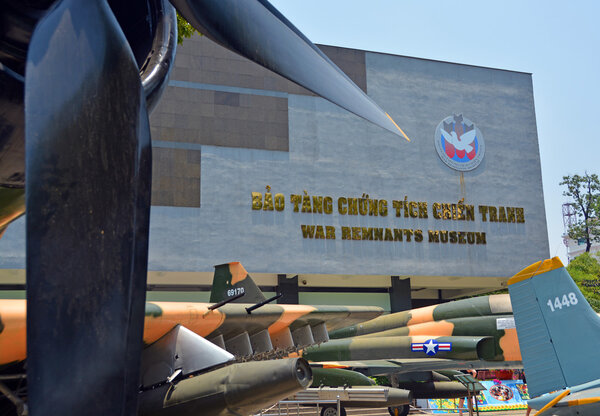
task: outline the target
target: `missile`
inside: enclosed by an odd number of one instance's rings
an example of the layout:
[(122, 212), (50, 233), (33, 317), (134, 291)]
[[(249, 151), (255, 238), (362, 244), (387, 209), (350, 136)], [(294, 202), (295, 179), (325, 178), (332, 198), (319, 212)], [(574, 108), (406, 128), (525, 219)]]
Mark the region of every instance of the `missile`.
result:
[(466, 397), (467, 395), (467, 388), (459, 382), (453, 381), (435, 381), (431, 382), (402, 382), (398, 383), (398, 388), (403, 389), (410, 390), (414, 399), (429, 399), (433, 398), (440, 399), (446, 399)]
[(201, 414), (205, 416), (249, 415), (292, 394), (309, 386), (312, 380), (312, 372), (307, 362), (301, 358), (247, 362), (233, 364), (171, 383), (166, 383), (153, 389), (140, 392), (139, 416), (189, 416)]

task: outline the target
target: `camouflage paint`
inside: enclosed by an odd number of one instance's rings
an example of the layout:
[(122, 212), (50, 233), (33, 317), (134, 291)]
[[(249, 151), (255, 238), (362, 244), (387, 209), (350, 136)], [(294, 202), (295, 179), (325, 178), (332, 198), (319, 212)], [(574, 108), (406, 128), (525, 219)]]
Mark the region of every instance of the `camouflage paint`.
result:
[(322, 344), (305, 348), (302, 352), (303, 357), (310, 361), (340, 361), (388, 359), (419, 358), (428, 357), (424, 351), (416, 352), (411, 350), (411, 343), (424, 343), (432, 338), (440, 343), (452, 342), (452, 349), (448, 351), (438, 351), (432, 358), (446, 358), (464, 360), (494, 360), (495, 354), (494, 341), (492, 337), (469, 337), (447, 336), (438, 337), (426, 335), (412, 336), (366, 337), (331, 340)]
[(0, 237), (7, 225), (25, 213), (25, 193), (24, 189), (18, 188), (8, 188), (0, 186)]
[[(246, 310), (252, 304), (227, 304), (216, 310), (209, 311), (210, 303), (178, 302), (147, 302), (145, 311), (144, 342), (147, 346), (156, 341), (178, 324), (182, 325), (201, 336), (208, 338), (222, 335), (226, 340), (244, 332), (252, 335), (266, 329), (272, 334), (289, 326), (293, 329), (306, 325), (316, 325), (326, 322), (328, 328), (338, 329), (350, 323), (355, 323), (370, 319), (381, 314), (383, 309), (376, 307), (281, 305), (268, 304), (248, 314)], [(0, 365), (25, 359), (26, 355), (25, 329), (26, 325), (26, 303), (25, 299), (11, 300), (0, 300), (0, 319), (5, 327), (0, 333)]]
[(210, 298), (210, 302), (217, 303), (236, 295), (243, 293), (242, 297), (233, 301), (236, 303), (258, 303), (266, 300), (263, 294), (239, 261), (215, 266), (212, 288)]
[(399, 312), (376, 318), (370, 321), (347, 327), (343, 329), (330, 332), (330, 338), (334, 339), (375, 333), (392, 329), (421, 324), (428, 322), (438, 321), (464, 317), (477, 317), (501, 314), (512, 314), (512, 310), (510, 306), (510, 300), (508, 295), (492, 295), (466, 299), (405, 311)]
[(24, 360), (26, 357), (26, 319), (25, 321), (26, 305), (25, 300), (3, 300), (0, 304), (0, 318), (3, 323), (2, 329), (0, 332), (0, 365), (4, 365), (10, 363)]

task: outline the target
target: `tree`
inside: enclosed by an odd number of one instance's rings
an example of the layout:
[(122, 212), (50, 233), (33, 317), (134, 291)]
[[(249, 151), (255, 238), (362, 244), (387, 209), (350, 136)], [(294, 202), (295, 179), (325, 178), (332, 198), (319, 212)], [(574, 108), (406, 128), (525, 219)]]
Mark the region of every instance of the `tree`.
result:
[(577, 240), (582, 239), (586, 240), (586, 252), (590, 251), (591, 246), (593, 241), (600, 241), (600, 222), (599, 218), (600, 204), (600, 181), (597, 174), (587, 174), (587, 171), (584, 176), (577, 175), (567, 176), (563, 176), (563, 181), (559, 183), (566, 186), (567, 190), (563, 192), (563, 195), (572, 198), (576, 217), (576, 223), (569, 228), (568, 233), (569, 238)]
[(578, 256), (569, 263), (567, 270), (585, 297), (596, 312), (600, 312), (600, 265), (596, 257), (588, 253), (583, 253), (582, 255)]
[(199, 33), (192, 26), (189, 22), (187, 22), (177, 11), (177, 35), (178, 39), (177, 40), (178, 44), (182, 44), (184, 39), (185, 38), (189, 38), (195, 33)]

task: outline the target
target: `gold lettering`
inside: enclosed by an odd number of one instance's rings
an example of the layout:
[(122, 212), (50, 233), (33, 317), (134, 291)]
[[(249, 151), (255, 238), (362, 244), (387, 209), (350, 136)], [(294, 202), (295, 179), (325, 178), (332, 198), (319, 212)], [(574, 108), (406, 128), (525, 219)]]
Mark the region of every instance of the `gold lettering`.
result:
[(348, 202), (348, 215), (358, 215), (358, 199), (356, 198), (347, 198)]
[(345, 215), (347, 212), (347, 208), (344, 206), (348, 203), (347, 202), (346, 198), (342, 197), (338, 198), (338, 211), (341, 215)]
[(373, 240), (373, 228), (362, 227), (362, 240)]
[(274, 211), (273, 198), (271, 193), (265, 193), (265, 195), (263, 207), (263, 211)]
[(335, 239), (335, 227), (331, 226), (326, 226), (326, 239)]
[(351, 227), (352, 231), (352, 239), (355, 240), (361, 240), (361, 227)]
[(392, 202), (393, 209), (394, 208), (396, 213), (396, 217), (400, 217), (400, 212), (402, 208), (402, 201), (394, 200)]
[(323, 197), (321, 196), (313, 196), (312, 199), (313, 206), (312, 211), (314, 213), (323, 213)]
[(458, 243), (461, 244), (466, 244), (466, 241), (465, 236), (466, 238), (465, 232), (458, 232)]
[(304, 195), (302, 199), (302, 205), (301, 212), (310, 213), (312, 212), (311, 201), (310, 196), (306, 195)]
[(415, 242), (422, 242), (423, 240), (423, 234), (422, 230), (418, 229), (416, 230), (414, 230), (414, 238)]
[(294, 208), (293, 211), (295, 212), (299, 212), (299, 206), (302, 200), (302, 199), (301, 195), (290, 194), (290, 201), (294, 204)]
[(394, 241), (403, 241), (402, 234), (402, 229), (394, 229)]
[(434, 202), (432, 206), (432, 212), (435, 219), (441, 219), (441, 214), (440, 212), (441, 208), (441, 204), (437, 202)]
[(481, 205), (477, 208), (479, 208), (479, 211), (482, 217), (482, 222), (487, 222), (487, 219), (488, 207), (484, 205)]
[(453, 219), (452, 218), (452, 213), (451, 204), (445, 203), (443, 203), (442, 206), (442, 219), (447, 220)]
[(449, 237), (450, 243), (454, 243), (453, 244), (457, 243), (458, 239), (457, 236), (457, 232), (455, 231), (450, 231), (449, 233)]
[(418, 217), (421, 218), (428, 218), (427, 206), (427, 202), (419, 202), (418, 205), (419, 212)]
[(331, 197), (327, 196), (323, 199), (324, 205), (323, 210), (325, 214), (332, 214), (332, 204), (333, 202)]
[(411, 218), (416, 218), (418, 217), (418, 213), (417, 211), (418, 205), (416, 202), (412, 201), (409, 204), (409, 214)]
[(314, 238), (315, 226), (313, 225), (301, 225), (302, 232), (303, 236), (303, 238)]
[(488, 208), (489, 216), (489, 221), (492, 222), (498, 222), (497, 213), (497, 208), (493, 206), (489, 206)]
[(383, 217), (386, 217), (388, 214), (388, 208), (387, 201), (385, 200), (380, 200), (379, 203), (379, 215)]
[(523, 223), (525, 222), (524, 213), (524, 208), (515, 208), (516, 214), (516, 222), (519, 223)]
[(448, 243), (449, 240), (448, 231), (444, 230), (442, 231), (440, 231), (440, 239), (441, 243)]
[(405, 241), (410, 242), (413, 234), (413, 230), (411, 229), (405, 229), (404, 228), (403, 233), (404, 231)]
[(429, 230), (428, 233), (429, 238), (428, 241), (429, 243), (436, 242), (434, 243), (439, 243), (440, 241), (439, 235), (439, 231), (436, 230), (436, 231)]
[(350, 240), (351, 238), (351, 232), (350, 227), (344, 226), (342, 226), (342, 240)]
[(318, 239), (325, 239), (325, 235), (324, 230), (322, 225), (317, 225), (319, 226), (316, 226), (315, 238)]
[(262, 194), (258, 192), (253, 192), (251, 193), (252, 197), (252, 210), (260, 210), (262, 207)]
[(511, 207), (506, 207), (507, 218), (507, 222), (514, 223), (515, 221), (515, 208)]
[(472, 205), (466, 205), (466, 218), (464, 218), (468, 221), (475, 221), (474, 206)]
[(484, 232), (477, 232), (475, 233), (476, 239), (476, 244), (486, 244), (486, 233)]
[(498, 208), (499, 222), (507, 222), (507, 219), (505, 209), (502, 205)]
[(374, 231), (374, 240), (377, 241), (383, 241), (383, 228), (375, 228)]
[(374, 199), (369, 199), (369, 215), (372, 216), (378, 216), (379, 212), (378, 208), (379, 202), (378, 200)]
[(475, 233), (473, 232), (468, 232), (467, 234), (467, 238), (468, 244), (472, 245), (473, 244), (475, 243)]
[(392, 231), (390, 228), (386, 228), (385, 231), (385, 241), (392, 241), (394, 240), (393, 236)]
[(359, 199), (358, 200), (358, 206), (360, 215), (364, 216), (368, 214), (369, 208), (369, 203), (368, 196), (363, 195), (363, 197)]
[(279, 193), (275, 195), (274, 200), (275, 209), (280, 212), (284, 210), (285, 206), (285, 198), (283, 194)]

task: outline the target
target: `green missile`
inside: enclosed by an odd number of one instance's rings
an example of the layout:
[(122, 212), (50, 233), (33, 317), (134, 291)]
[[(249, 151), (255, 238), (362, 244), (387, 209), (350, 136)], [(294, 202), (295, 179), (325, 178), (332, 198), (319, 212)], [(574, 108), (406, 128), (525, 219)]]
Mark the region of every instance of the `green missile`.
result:
[(194, 415), (213, 416), (246, 415), (255, 413), (261, 409), (309, 386), (312, 380), (312, 372), (307, 362), (301, 358), (247, 362), (234, 364), (185, 379), (171, 384), (167, 383), (153, 389), (145, 391), (140, 394), (139, 416), (190, 416)]
[[(430, 337), (418, 336), (412, 337), (396, 336), (381, 338), (364, 338), (360, 337), (331, 340), (316, 346), (309, 347), (303, 350), (302, 357), (314, 362), (329, 361), (369, 360), (386, 359), (419, 358), (427, 357), (444, 358), (463, 360), (494, 360), (495, 354), (495, 342), (493, 337), (464, 337), (456, 336)], [(430, 342), (434, 344), (450, 344), (449, 349), (443, 350), (437, 347), (428, 349), (426, 346), (419, 351), (415, 351), (413, 345), (418, 344), (422, 345)]]
[(316, 387), (323, 386), (337, 387), (338, 386), (370, 386), (376, 384), (373, 380), (366, 376), (358, 372), (350, 370), (338, 368), (327, 368), (311, 367), (313, 374), (313, 381), (312, 386)]

